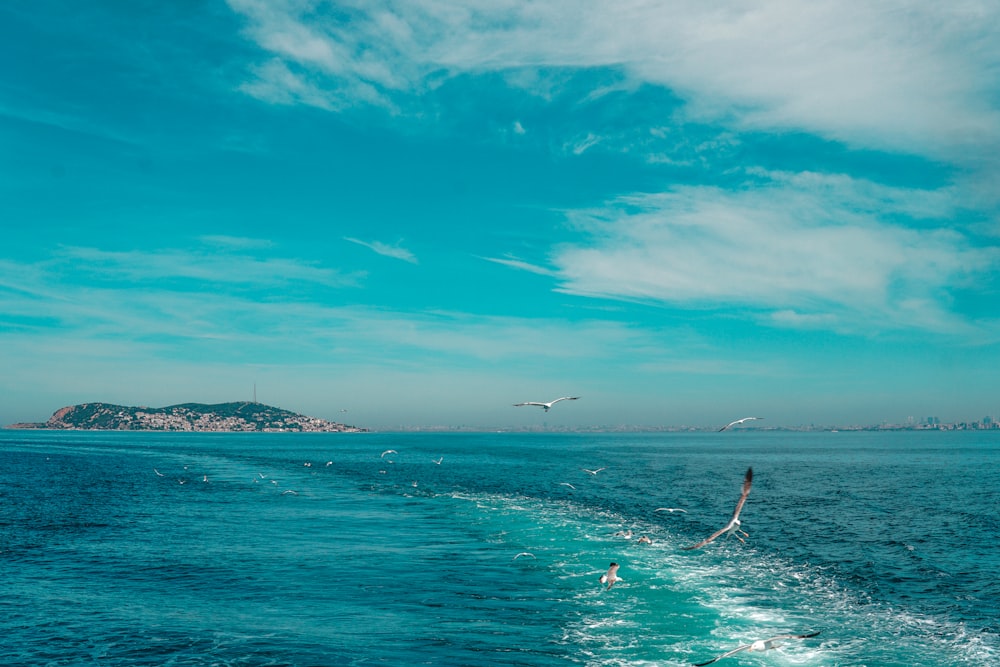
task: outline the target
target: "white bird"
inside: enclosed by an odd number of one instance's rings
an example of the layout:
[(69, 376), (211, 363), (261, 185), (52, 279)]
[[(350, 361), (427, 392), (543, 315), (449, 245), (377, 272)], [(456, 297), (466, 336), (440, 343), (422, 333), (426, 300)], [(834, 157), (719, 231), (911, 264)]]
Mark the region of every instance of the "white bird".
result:
[(620, 566), (616, 563), (611, 561), (608, 571), (600, 576), (599, 582), (602, 584), (607, 584), (607, 591), (616, 583), (623, 580), (616, 575)]
[(154, 473), (155, 471), (156, 475), (161, 477), (165, 476), (164, 474), (159, 472), (158, 470), (154, 468)]
[(680, 508), (672, 508), (662, 507), (654, 510), (655, 512), (659, 512), (664, 511), (672, 513), (677, 512), (687, 513), (687, 510)]
[(746, 417), (731, 422), (725, 426), (718, 430), (720, 432), (724, 431), (735, 425), (741, 424), (747, 421), (754, 420), (760, 420), (764, 417)]
[(388, 454), (395, 454), (399, 453), (397, 451), (392, 449), (384, 450), (381, 454), (381, 458), (383, 458)]
[(564, 483), (560, 483), (560, 485), (566, 486), (574, 490), (575, 490), (575, 486), (570, 483), (566, 482), (562, 482)]
[(293, 490), (286, 490), (282, 492), (282, 495), (289, 495), (287, 494), (294, 495), (299, 495)]
[(601, 468), (591, 470), (591, 469), (582, 468), (580, 469), (592, 475), (596, 475), (600, 472), (606, 469), (606, 467), (601, 467)]
[(700, 663), (695, 663), (695, 667), (703, 667), (722, 659), (743, 651), (756, 652), (777, 648), (782, 640), (811, 638), (816, 636), (821, 633), (819, 631), (811, 633), (798, 635), (781, 635), (762, 640), (755, 641), (750, 644), (743, 645), (708, 661)]
[(327, 464), (324, 464), (328, 467), (334, 464), (332, 460), (325, 463)]
[(312, 467), (312, 463), (310, 462), (304, 462), (304, 467)]
[(512, 560), (515, 560), (521, 557), (527, 557), (536, 558), (533, 553), (527, 552), (521, 552), (514, 556)]
[(753, 475), (751, 466), (746, 472), (741, 494), (732, 517), (727, 525), (707, 538), (696, 544), (688, 547), (684, 547), (685, 550), (691, 550), (699, 548), (706, 545), (722, 535), (727, 533), (731, 536), (735, 535), (741, 542), (746, 542), (740, 535), (741, 532), (744, 537), (749, 535), (744, 531), (740, 530), (741, 523), (739, 517), (741, 511), (751, 489), (752, 479)]
[(441, 464), (443, 460), (443, 456), (436, 459), (434, 459), (433, 462), (438, 465), (442, 465)]
[(525, 402), (514, 404), (515, 407), (526, 406), (535, 406), (542, 407), (546, 413), (552, 408), (555, 403), (566, 400), (577, 400), (581, 397), (561, 397), (547, 403), (543, 402)]

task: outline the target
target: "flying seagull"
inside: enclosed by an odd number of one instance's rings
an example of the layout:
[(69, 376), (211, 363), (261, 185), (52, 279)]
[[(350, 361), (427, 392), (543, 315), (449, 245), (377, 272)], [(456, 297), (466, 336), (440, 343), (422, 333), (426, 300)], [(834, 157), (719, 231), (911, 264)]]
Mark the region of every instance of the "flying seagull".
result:
[(388, 449), (384, 451), (380, 454), (381, 458), (383, 458), (388, 454), (395, 454), (399, 453), (396, 450), (392, 449)]
[(536, 558), (533, 553), (527, 552), (521, 552), (514, 556), (512, 560), (515, 560), (521, 557), (527, 557)]
[(696, 544), (688, 547), (684, 547), (685, 550), (693, 550), (704, 546), (724, 534), (735, 535), (741, 542), (745, 542), (740, 533), (747, 537), (747, 532), (740, 530), (741, 523), (739, 517), (741, 511), (750, 491), (752, 482), (752, 467), (747, 470), (743, 484), (740, 498), (737, 503), (735, 510), (728, 524), (707, 538)]
[(577, 400), (581, 397), (561, 397), (547, 403), (541, 402), (525, 402), (514, 404), (515, 407), (526, 406), (535, 406), (542, 407), (546, 413), (552, 408), (555, 403), (566, 400)]
[(672, 513), (677, 512), (687, 513), (687, 510), (680, 508), (672, 508), (662, 507), (654, 510), (655, 512), (659, 512), (664, 511)]
[(764, 417), (746, 417), (731, 422), (725, 426), (720, 429), (719, 428), (719, 432), (725, 431), (735, 425), (741, 424), (747, 421), (754, 420), (760, 420)]
[(722, 659), (743, 651), (756, 652), (777, 648), (782, 640), (811, 638), (816, 636), (821, 633), (819, 631), (811, 633), (798, 635), (781, 635), (762, 640), (755, 641), (750, 644), (743, 645), (735, 649), (702, 663), (695, 663), (695, 667), (703, 667)]
[(602, 468), (595, 469), (591, 469), (581, 468), (583, 471), (595, 476), (600, 472), (606, 469), (606, 467), (600, 467)]
[(607, 591), (617, 582), (623, 580), (617, 576), (619, 566), (616, 562), (611, 562), (608, 571), (600, 576), (599, 582), (602, 584), (607, 584)]

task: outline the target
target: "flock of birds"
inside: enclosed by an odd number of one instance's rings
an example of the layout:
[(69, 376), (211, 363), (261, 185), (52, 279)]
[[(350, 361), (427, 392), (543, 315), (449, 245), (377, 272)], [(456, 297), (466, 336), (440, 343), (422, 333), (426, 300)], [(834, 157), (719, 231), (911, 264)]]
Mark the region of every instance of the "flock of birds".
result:
[[(697, 543), (683, 548), (685, 550), (695, 550), (706, 546), (722, 536), (735, 537), (743, 544), (749, 535), (741, 527), (740, 515), (750, 492), (753, 480), (753, 471), (751, 466), (745, 473), (740, 496), (730, 520), (721, 528)], [(804, 634), (785, 634), (755, 641), (738, 647), (704, 662), (695, 663), (694, 667), (703, 667), (745, 651), (750, 652), (760, 652), (777, 648), (786, 640), (813, 638), (818, 635), (818, 631)], [(599, 576), (599, 582), (608, 590), (623, 579), (618, 574), (620, 566), (617, 562), (611, 562), (607, 571)], [(548, 412), (558, 401), (579, 400), (579, 396), (564, 396), (548, 402), (539, 402), (531, 401), (514, 404), (515, 407), (528, 406), (537, 406)], [(722, 432), (750, 421), (764, 419), (758, 416), (750, 416), (734, 420), (717, 430)], [(655, 512), (686, 512), (683, 508), (660, 507)], [(582, 468), (587, 474), (596, 475), (607, 468), (588, 469)], [(523, 552), (516, 555), (514, 559), (525, 557), (535, 558), (530, 552)], [(649, 543), (649, 538), (643, 535), (638, 541)], [(561, 485), (574, 489), (574, 485), (562, 481)], [(631, 538), (631, 530), (628, 534), (618, 533)]]
[[(741, 528), (740, 515), (751, 490), (753, 479), (753, 470), (751, 466), (745, 473), (740, 496), (730, 519), (724, 526), (699, 542), (682, 548), (686, 550), (693, 550), (702, 548), (723, 536), (736, 537), (743, 544), (748, 533)], [(783, 634), (742, 645), (704, 662), (694, 663), (694, 667), (704, 667), (742, 652), (761, 652), (779, 647), (784, 641), (796, 639), (807, 639), (819, 635), (819, 631), (803, 634)], [(607, 591), (623, 580), (618, 574), (620, 566), (617, 562), (611, 562), (606, 572), (600, 575), (599, 582)], [(529, 401), (514, 404), (515, 407), (530, 406), (541, 407), (546, 413), (556, 404), (562, 401), (579, 400), (580, 396), (564, 396), (548, 402)], [(753, 416), (735, 420), (720, 428), (720, 433), (745, 422), (764, 418)], [(381, 451), (380, 458), (384, 463), (390, 464), (394, 462), (393, 456), (399, 453), (393, 449)], [(658, 507), (654, 512), (687, 513), (686, 509), (674, 507)], [(583, 472), (595, 476), (608, 468), (580, 468)], [(529, 552), (520, 552), (514, 556), (512, 560), (523, 558), (536, 559), (535, 555)], [(259, 478), (253, 478), (254, 483), (268, 479), (263, 473), (258, 473)], [(631, 531), (615, 533), (629, 539), (633, 536)], [(649, 544), (652, 540), (642, 535), (637, 541)], [(282, 495), (298, 495), (294, 490), (286, 489)], [(561, 485), (575, 490), (575, 485), (562, 481)], [(440, 466), (444, 457), (430, 460)], [(154, 467), (155, 474), (161, 477), (166, 476)], [(183, 484), (187, 483), (187, 478), (179, 478), (178, 483)], [(208, 483), (208, 475), (203, 475), (203, 482)], [(305, 462), (303, 466), (312, 467), (312, 462)], [(332, 465), (333, 461), (327, 461), (326, 466)], [(278, 484), (272, 478), (271, 484)], [(414, 480), (413, 487), (418, 484)]]
[[(722, 536), (735, 537), (743, 543), (748, 535), (741, 527), (740, 515), (751, 490), (753, 478), (753, 470), (751, 466), (745, 473), (740, 496), (730, 519), (723, 527), (697, 543), (683, 548), (685, 550), (695, 550), (706, 546)], [(783, 634), (745, 644), (724, 653), (704, 662), (694, 663), (694, 667), (703, 667), (745, 651), (750, 652), (760, 652), (777, 648), (786, 640), (813, 638), (821, 633), (817, 631), (803, 634)], [(622, 579), (618, 574), (620, 566), (617, 562), (611, 562), (607, 571), (600, 576), (599, 581), (608, 590)], [(685, 512), (680, 508), (657, 508), (656, 511)], [(745, 420), (739, 420), (729, 425), (740, 423)], [(624, 536), (631, 537), (630, 531)]]

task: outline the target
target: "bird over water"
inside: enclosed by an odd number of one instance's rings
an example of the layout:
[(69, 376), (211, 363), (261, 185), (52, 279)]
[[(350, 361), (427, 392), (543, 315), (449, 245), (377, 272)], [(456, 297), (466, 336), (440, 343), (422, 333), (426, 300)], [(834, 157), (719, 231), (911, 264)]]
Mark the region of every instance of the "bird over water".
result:
[(742, 651), (755, 652), (760, 652), (776, 648), (781, 645), (780, 641), (791, 639), (803, 639), (817, 636), (821, 632), (817, 631), (812, 633), (796, 635), (779, 635), (763, 640), (757, 640), (749, 644), (743, 645), (705, 662), (695, 663), (695, 667), (703, 667), (724, 658), (729, 657)]
[(752, 467), (746, 471), (741, 494), (732, 517), (727, 525), (717, 531), (707, 538), (692, 546), (684, 547), (687, 550), (692, 550), (705, 546), (719, 537), (724, 534), (735, 535), (742, 543), (744, 540), (740, 533), (747, 537), (747, 532), (740, 530), (741, 523), (739, 519), (739, 516), (749, 494), (751, 487), (753, 475)]
[(760, 420), (764, 417), (745, 417), (740, 419), (733, 421), (719, 429), (719, 432), (725, 431), (733, 426), (741, 424), (748, 421), (755, 420)]
[(581, 397), (561, 397), (549, 402), (525, 402), (514, 404), (515, 407), (526, 406), (535, 406), (542, 407), (546, 413), (552, 408), (555, 403), (567, 400), (577, 400)]

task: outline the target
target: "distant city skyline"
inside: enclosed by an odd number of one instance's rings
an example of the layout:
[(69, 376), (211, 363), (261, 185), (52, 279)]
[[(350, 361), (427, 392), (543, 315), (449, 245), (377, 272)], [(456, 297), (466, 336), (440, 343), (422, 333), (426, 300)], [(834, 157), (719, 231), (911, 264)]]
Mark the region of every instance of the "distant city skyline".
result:
[[(1000, 78), (1000, 7), (990, 3), (763, 3), (456, 3), (411, 2), (353, 6), (241, 0), (177, 5), (41, 1), (0, 6), (0, 189), (0, 424), (44, 421), (59, 407), (88, 402), (159, 406), (257, 399), (296, 412), (373, 428), (631, 424), (712, 427), (752, 413), (767, 416), (766, 425), (901, 423), (913, 414), (958, 423), (1000, 413)], [(581, 395), (544, 413), (512, 405)]]

